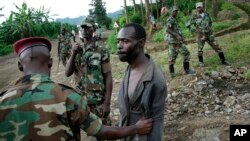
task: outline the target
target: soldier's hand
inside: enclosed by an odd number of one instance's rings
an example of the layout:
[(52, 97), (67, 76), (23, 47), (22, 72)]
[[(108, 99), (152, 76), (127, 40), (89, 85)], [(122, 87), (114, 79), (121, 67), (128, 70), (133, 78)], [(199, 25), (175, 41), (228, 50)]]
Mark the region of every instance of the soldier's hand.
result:
[(77, 54), (81, 51), (81, 47), (80, 47), (79, 43), (75, 43), (72, 50), (73, 54)]
[(179, 42), (183, 42), (183, 38), (181, 36), (177, 36), (177, 39)]
[(141, 118), (135, 125), (137, 129), (137, 134), (143, 135), (149, 133), (152, 127), (153, 122), (152, 118), (147, 119)]
[(198, 28), (196, 28), (196, 31), (197, 33), (201, 33), (201, 30)]
[(105, 104), (105, 102), (102, 106), (102, 118), (107, 118), (110, 112), (110, 105), (109, 104)]

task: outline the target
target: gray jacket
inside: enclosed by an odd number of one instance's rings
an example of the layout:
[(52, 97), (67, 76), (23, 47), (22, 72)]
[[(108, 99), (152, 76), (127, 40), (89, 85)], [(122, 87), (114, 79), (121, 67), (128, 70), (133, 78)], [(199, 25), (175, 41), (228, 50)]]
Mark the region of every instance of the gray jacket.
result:
[(131, 68), (127, 67), (123, 81), (120, 88), (118, 100), (121, 117), (119, 124), (121, 126), (125, 126), (135, 124), (140, 118), (144, 117), (149, 118), (153, 118), (153, 127), (151, 131), (148, 135), (140, 136), (138, 135), (132, 136), (122, 139), (124, 141), (164, 141), (164, 131), (163, 133), (164, 125), (164, 119), (165, 99), (167, 95), (167, 88), (163, 72), (162, 71), (159, 66), (156, 65), (150, 57), (146, 55), (150, 59), (149, 63), (137, 85), (133, 96), (129, 101), (128, 96), (128, 82), (130, 73), (130, 69)]

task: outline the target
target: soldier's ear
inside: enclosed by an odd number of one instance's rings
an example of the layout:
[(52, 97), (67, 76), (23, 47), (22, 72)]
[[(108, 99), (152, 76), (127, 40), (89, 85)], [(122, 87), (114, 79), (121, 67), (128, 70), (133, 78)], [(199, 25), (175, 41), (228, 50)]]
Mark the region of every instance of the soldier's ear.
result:
[(20, 62), (19, 60), (18, 62), (18, 66), (19, 70), (23, 72), (23, 67), (21, 63)]
[(48, 68), (51, 68), (53, 64), (53, 60), (54, 59), (50, 58), (48, 64)]

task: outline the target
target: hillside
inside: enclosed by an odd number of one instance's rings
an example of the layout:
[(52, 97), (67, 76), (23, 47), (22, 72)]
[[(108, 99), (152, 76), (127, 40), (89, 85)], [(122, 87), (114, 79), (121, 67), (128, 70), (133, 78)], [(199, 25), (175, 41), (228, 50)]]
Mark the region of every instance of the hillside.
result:
[[(70, 17), (64, 18), (59, 18), (55, 20), (62, 23), (68, 23), (73, 25), (77, 25), (81, 23), (81, 21), (87, 16), (78, 16), (80, 17), (72, 18), (68, 18)], [(111, 19), (115, 19), (122, 14), (122, 10), (117, 10), (119, 11), (112, 12), (107, 14), (107, 16), (111, 18)]]

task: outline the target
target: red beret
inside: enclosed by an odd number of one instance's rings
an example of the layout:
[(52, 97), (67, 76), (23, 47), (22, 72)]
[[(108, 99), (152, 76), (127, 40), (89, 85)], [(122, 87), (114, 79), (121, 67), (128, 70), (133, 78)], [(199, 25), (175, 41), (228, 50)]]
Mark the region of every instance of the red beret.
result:
[(49, 40), (45, 38), (41, 37), (28, 37), (30, 38), (26, 38), (16, 41), (14, 45), (13, 45), (15, 52), (19, 55), (25, 50), (32, 47), (43, 46), (48, 48), (50, 52), (51, 50), (51, 44)]

